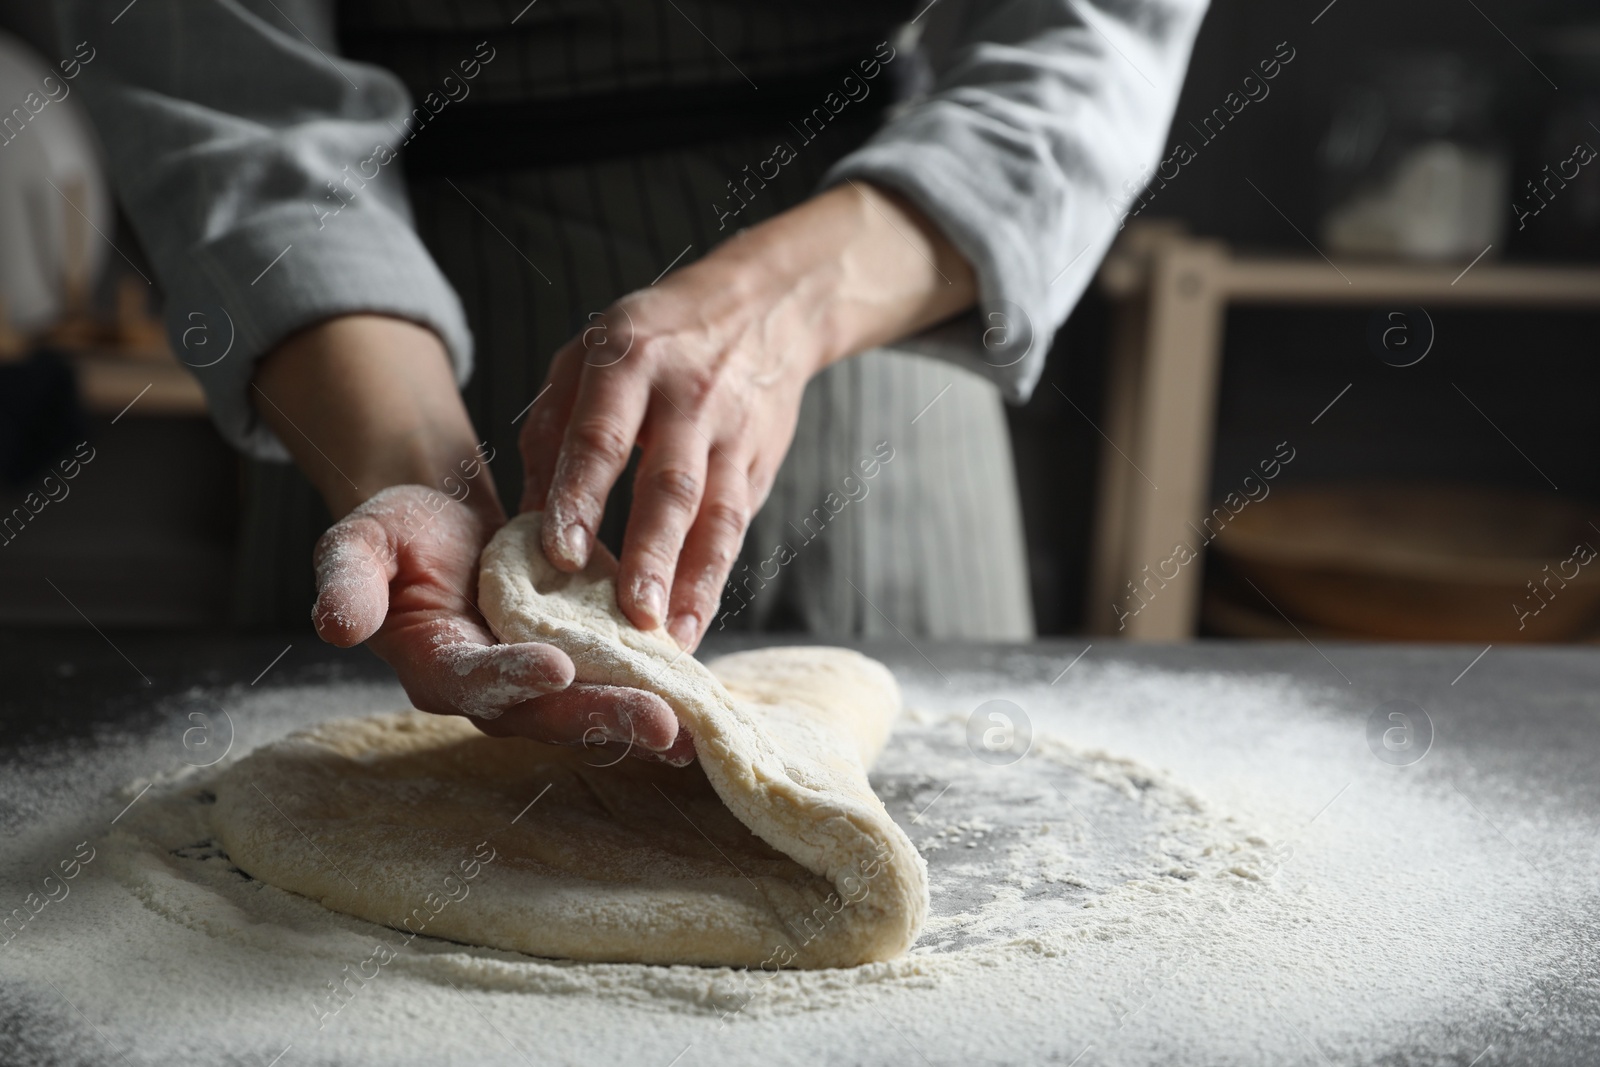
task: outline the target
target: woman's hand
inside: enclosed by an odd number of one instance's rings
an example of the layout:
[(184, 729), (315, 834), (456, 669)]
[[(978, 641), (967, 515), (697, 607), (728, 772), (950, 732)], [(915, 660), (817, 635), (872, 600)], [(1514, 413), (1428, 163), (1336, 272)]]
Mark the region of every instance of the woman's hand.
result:
[(547, 556), (560, 570), (577, 571), (588, 562), (607, 496), (637, 445), (642, 449), (617, 578), (619, 607), (644, 630), (664, 624), (681, 646), (693, 650), (712, 619), (750, 519), (764, 501), (792, 439), (804, 386), (815, 372), (848, 354), (907, 335), (970, 306), (976, 289), (969, 265), (941, 234), (904, 200), (875, 188), (850, 181), (732, 239), (703, 259), (613, 303), (558, 352), (520, 438), (526, 478), (521, 510), (544, 509), (543, 543)]
[(318, 593), (312, 619), (321, 638), (345, 648), (364, 642), (394, 668), (415, 707), (425, 711), (484, 719), (496, 718), (517, 705), (567, 688), (573, 680), (573, 663), (555, 647), (537, 643), (499, 644), (475, 609), (478, 557), (493, 532), (492, 520), (437, 490), (415, 484), (383, 489), (333, 525), (319, 540), (314, 556)]
[(296, 335), (264, 360), (256, 375), (258, 407), (321, 491), (338, 520), (320, 539), (315, 555), (318, 597), (312, 616), (320, 637), (342, 648), (365, 642), (392, 667), (417, 709), (467, 716), (485, 733), (566, 744), (604, 744), (640, 756), (687, 762), (694, 752), (669, 706), (654, 693), (573, 683), (573, 663), (558, 648), (540, 643), (499, 644), (476, 608), (478, 555), (506, 518), (454, 386), (442, 348), (431, 331), (374, 315), (334, 319)]
[(589, 559), (607, 496), (638, 442), (642, 449), (617, 580), (619, 605), (635, 624), (647, 630), (668, 621), (674, 638), (687, 649), (696, 645), (716, 606), (751, 516), (763, 502), (793, 435), (801, 394), (820, 357), (792, 294), (770, 294), (761, 275), (710, 261), (690, 267), (654, 287), (624, 296), (556, 354), (548, 378), (549, 387), (526, 421), (521, 440), (526, 475), (523, 510), (548, 505), (543, 531), (545, 553), (561, 570), (579, 570)]
[[(618, 744), (676, 760), (693, 753), (686, 739), (678, 745), (678, 725), (672, 711), (656, 695), (617, 687), (573, 685), (573, 663), (557, 647), (539, 643), (498, 643), (476, 608), (478, 557), (499, 523), (444, 493), (417, 485), (388, 487), (362, 504), (323, 534), (314, 553), (319, 595), (312, 616), (320, 637), (343, 648), (363, 642), (393, 667), (414, 706), (423, 711), (467, 716), (493, 736), (521, 736), (557, 744)], [(471, 480), (458, 478), (456, 484), (471, 492)]]

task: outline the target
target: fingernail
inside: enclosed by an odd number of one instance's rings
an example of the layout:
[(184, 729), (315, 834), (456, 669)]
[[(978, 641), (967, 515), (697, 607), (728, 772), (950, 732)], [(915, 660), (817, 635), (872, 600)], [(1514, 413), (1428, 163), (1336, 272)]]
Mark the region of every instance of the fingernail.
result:
[(568, 562), (581, 566), (587, 562), (590, 540), (588, 532), (581, 524), (573, 523), (565, 527), (559, 534), (557, 540), (557, 548)]
[(675, 618), (669, 626), (669, 632), (681, 647), (687, 648), (691, 646), (699, 634), (700, 624), (697, 616), (693, 614), (684, 614)]
[(665, 619), (667, 607), (665, 586), (656, 578), (645, 578), (640, 580), (635, 589), (635, 597), (638, 604), (649, 617), (652, 627), (660, 625)]

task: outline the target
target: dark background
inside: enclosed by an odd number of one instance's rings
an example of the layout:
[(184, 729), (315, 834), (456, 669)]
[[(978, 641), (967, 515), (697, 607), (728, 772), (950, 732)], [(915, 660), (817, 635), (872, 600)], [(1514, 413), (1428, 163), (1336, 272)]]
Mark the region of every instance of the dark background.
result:
[[(1212, 484), (1218, 497), (1286, 437), (1298, 451), (1282, 485), (1344, 480), (1421, 478), (1495, 484), (1549, 493), (1551, 487), (1450, 386), (1455, 381), (1550, 476), (1564, 496), (1600, 497), (1597, 314), (1433, 310), (1437, 340), (1427, 359), (1412, 368), (1391, 368), (1374, 358), (1365, 340), (1369, 309), (1235, 308), (1228, 313)], [(1317, 152), (1341, 96), (1369, 62), (1444, 49), (1461, 55), (1496, 84), (1495, 124), (1511, 150), (1513, 189), (1571, 152), (1543, 144), (1547, 119), (1559, 107), (1600, 120), (1594, 77), (1553, 53), (1580, 39), (1574, 23), (1600, 20), (1592, 5), (1471, 0), (1338, 0), (1312, 24), (1327, 2), (1214, 2), (1199, 36), (1170, 137), (1197, 142), (1185, 123), (1197, 122), (1284, 40), (1297, 52), (1260, 103), (1252, 103), (1155, 198), (1139, 218), (1170, 218), (1243, 249), (1315, 255), (1304, 239), (1246, 181), (1253, 182), (1312, 239), (1327, 195), (1318, 178)], [(1028, 406), (1012, 411), (1013, 442), (1022, 486), (1040, 632), (1071, 632), (1082, 625), (1093, 490), (1102, 438), (1050, 385), (1054, 383), (1098, 423), (1102, 404), (1108, 317), (1104, 299), (1093, 288), (1065, 327), (1040, 386)], [(1594, 258), (1592, 244), (1572, 249), (1542, 214), (1507, 244), (1505, 259)], [(1314, 428), (1306, 424), (1349, 382), (1354, 386)]]
[[(1593, 357), (1600, 315), (1452, 310), (1434, 312), (1437, 340), (1427, 361), (1398, 369), (1375, 360), (1364, 339), (1369, 310), (1234, 309), (1227, 319), (1213, 481), (1219, 494), (1286, 437), (1298, 450), (1284, 483), (1423, 477), (1555, 492), (1530, 464), (1535, 462), (1566, 497), (1600, 497), (1600, 422), (1594, 415), (1600, 372)], [(1219, 0), (1205, 21), (1177, 111), (1174, 139), (1213, 108), (1284, 41), (1296, 51), (1263, 100), (1250, 104), (1140, 215), (1180, 220), (1190, 230), (1247, 249), (1314, 255), (1295, 227), (1314, 237), (1329, 193), (1319, 176), (1318, 147), (1347, 86), (1380, 58), (1449, 50), (1494, 81), (1496, 130), (1511, 151), (1513, 188), (1570, 152), (1570, 143), (1551, 146), (1547, 132), (1553, 113), (1600, 122), (1600, 77), (1559, 53), (1587, 40), (1575, 25), (1600, 16), (1579, 3), (1514, 3), (1509, 0), (1297, 1)], [(99, 417), (87, 426), (101, 457), (75, 481), (73, 506), (47, 509), (0, 556), (0, 621), (82, 623), (79, 609), (103, 625), (252, 625), (262, 614), (235, 594), (240, 542), (251, 526), (239, 520), (239, 485), (252, 474), (201, 419)], [(1097, 461), (1108, 326), (1107, 306), (1093, 288), (1066, 325), (1032, 402), (1011, 412), (1014, 449), (1021, 482), (1040, 633), (1067, 633), (1081, 628)], [(1510, 259), (1571, 259), (1595, 252), (1558, 219), (1545, 215), (1493, 251)], [(0, 512), (9, 511), (36, 479), (0, 489)], [(1454, 382), (1529, 456), (1527, 460), (1463, 400)], [(1348, 382), (1352, 390), (1314, 427), (1307, 422)], [(115, 237), (125, 251), (137, 246), (124, 226)]]

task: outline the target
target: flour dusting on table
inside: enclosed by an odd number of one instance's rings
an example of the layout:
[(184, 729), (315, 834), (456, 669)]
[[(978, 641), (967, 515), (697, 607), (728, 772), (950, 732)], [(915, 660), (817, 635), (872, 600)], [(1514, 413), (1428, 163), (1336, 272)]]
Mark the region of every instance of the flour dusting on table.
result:
[[(208, 836), (206, 769), (180, 742), (190, 705), (174, 706), (167, 735), (105, 738), (65, 766), (5, 768), (0, 793), (10, 811), (40, 810), (42, 817), (10, 820), (0, 888), (15, 908), (84, 841), (94, 856), (0, 951), (0, 1061), (108, 1062), (361, 1063), (745, 1063), (1159, 1062), (1205, 1049), (1205, 1060), (1245, 1063), (1339, 1063), (1393, 1052), (1405, 1062), (1467, 1062), (1578, 973), (1547, 933), (1565, 928), (1576, 900), (1516, 857), (1433, 768), (1402, 776), (1372, 760), (1323, 700), (1282, 680), (1079, 666), (1070, 687), (1021, 686), (974, 674), (937, 688), (906, 687), (910, 707), (873, 776), (874, 786), (930, 864), (934, 915), (909, 956), (852, 970), (780, 973), (550, 961), (419, 937), (376, 964), (375, 949), (397, 935), (243, 876)], [(328, 685), (263, 693), (214, 693), (237, 732), (227, 759), (308, 723), (400, 707), (394, 686)], [(1023, 760), (1002, 768), (977, 761), (965, 746), (965, 715), (995, 696), (1015, 701), (1031, 715), (1035, 742)], [(1539, 840), (1578, 847), (1577, 830), (1546, 818)]]

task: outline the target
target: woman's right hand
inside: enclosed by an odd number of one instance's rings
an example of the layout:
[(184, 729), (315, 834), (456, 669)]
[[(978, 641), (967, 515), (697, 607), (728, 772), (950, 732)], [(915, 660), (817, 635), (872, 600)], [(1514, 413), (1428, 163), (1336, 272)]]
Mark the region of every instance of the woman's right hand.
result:
[(500, 523), (497, 503), (486, 515), (449, 496), (418, 484), (385, 488), (337, 522), (320, 538), (315, 555), (318, 596), (312, 618), (321, 638), (343, 648), (365, 642), (394, 669), (412, 704), (422, 711), (465, 716), (490, 736), (520, 736), (547, 743), (597, 745), (642, 757), (688, 763), (693, 745), (681, 735), (675, 715), (659, 696), (636, 689), (573, 683), (574, 664), (560, 649), (544, 643), (499, 643), (476, 608), (478, 555)]
[(344, 648), (365, 642), (391, 666), (416, 707), (424, 711), (466, 716), (485, 733), (563, 744), (602, 743), (642, 756), (688, 762), (694, 752), (669, 706), (654, 693), (573, 683), (573, 663), (559, 648), (539, 643), (499, 644), (476, 607), (479, 554), (506, 519), (491, 478), (438, 337), (425, 327), (379, 315), (346, 315), (317, 324), (285, 340), (257, 365), (252, 391), (262, 420), (271, 426), (318, 489), (337, 520), (321, 538), (314, 557), (319, 593), (312, 617), (321, 638)]

